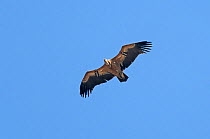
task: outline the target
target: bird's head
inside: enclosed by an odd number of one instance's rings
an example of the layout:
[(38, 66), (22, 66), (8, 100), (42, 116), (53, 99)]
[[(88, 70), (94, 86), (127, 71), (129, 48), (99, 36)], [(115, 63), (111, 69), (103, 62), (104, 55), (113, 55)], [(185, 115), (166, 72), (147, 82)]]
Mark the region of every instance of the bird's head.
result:
[(104, 59), (104, 63), (107, 65), (111, 65), (111, 60), (109, 59)]

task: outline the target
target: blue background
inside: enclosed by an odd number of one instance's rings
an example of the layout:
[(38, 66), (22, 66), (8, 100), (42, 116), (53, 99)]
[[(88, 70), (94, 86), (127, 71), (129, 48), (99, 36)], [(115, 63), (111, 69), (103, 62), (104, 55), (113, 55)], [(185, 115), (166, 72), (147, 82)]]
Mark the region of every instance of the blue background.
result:
[[(0, 115), (0, 139), (105, 139), (109, 138), (130, 139), (210, 139), (210, 47), (209, 43), (210, 35), (210, 0), (204, 0), (195, 1), (189, 0), (123, 0), (106, 0), (102, 1), (94, 0), (59, 0), (0, 0), (0, 7)], [(123, 45), (143, 40), (153, 41), (153, 50), (149, 53), (138, 57), (135, 61), (125, 72), (130, 78), (126, 83), (121, 83), (115, 78), (107, 83), (96, 87), (90, 97), (85, 99), (79, 96), (79, 85), (86, 71), (96, 69), (103, 65), (103, 58), (113, 58), (119, 51)]]

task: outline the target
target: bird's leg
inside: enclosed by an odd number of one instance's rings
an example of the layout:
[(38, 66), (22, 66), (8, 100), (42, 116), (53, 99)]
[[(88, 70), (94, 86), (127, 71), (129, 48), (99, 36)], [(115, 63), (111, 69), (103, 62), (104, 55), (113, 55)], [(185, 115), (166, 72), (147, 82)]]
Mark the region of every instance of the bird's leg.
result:
[(122, 78), (122, 72), (120, 72), (119, 75), (120, 78)]

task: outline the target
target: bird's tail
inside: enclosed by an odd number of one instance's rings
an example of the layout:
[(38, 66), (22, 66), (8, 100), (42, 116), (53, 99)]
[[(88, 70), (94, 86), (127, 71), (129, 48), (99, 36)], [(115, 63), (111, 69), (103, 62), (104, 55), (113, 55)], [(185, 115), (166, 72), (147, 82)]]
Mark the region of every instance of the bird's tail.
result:
[(120, 82), (126, 82), (129, 77), (124, 73), (120, 73), (120, 75), (121, 76), (117, 77)]

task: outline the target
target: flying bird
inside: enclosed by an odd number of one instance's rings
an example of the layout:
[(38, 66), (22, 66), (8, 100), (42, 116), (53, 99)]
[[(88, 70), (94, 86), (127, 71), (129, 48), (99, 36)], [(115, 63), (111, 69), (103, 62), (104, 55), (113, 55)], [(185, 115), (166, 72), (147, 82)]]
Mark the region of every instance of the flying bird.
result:
[(129, 77), (123, 72), (125, 69), (129, 67), (139, 54), (143, 54), (151, 51), (152, 43), (147, 41), (141, 41), (143, 42), (139, 42), (126, 45), (122, 46), (122, 47), (119, 53), (114, 58), (110, 59), (104, 59), (104, 65), (101, 67), (97, 69), (91, 71), (87, 71), (80, 85), (80, 95), (83, 97), (89, 97), (90, 93), (92, 92), (94, 87), (99, 84), (104, 83), (110, 80), (114, 77), (116, 76), (120, 82), (126, 82)]

